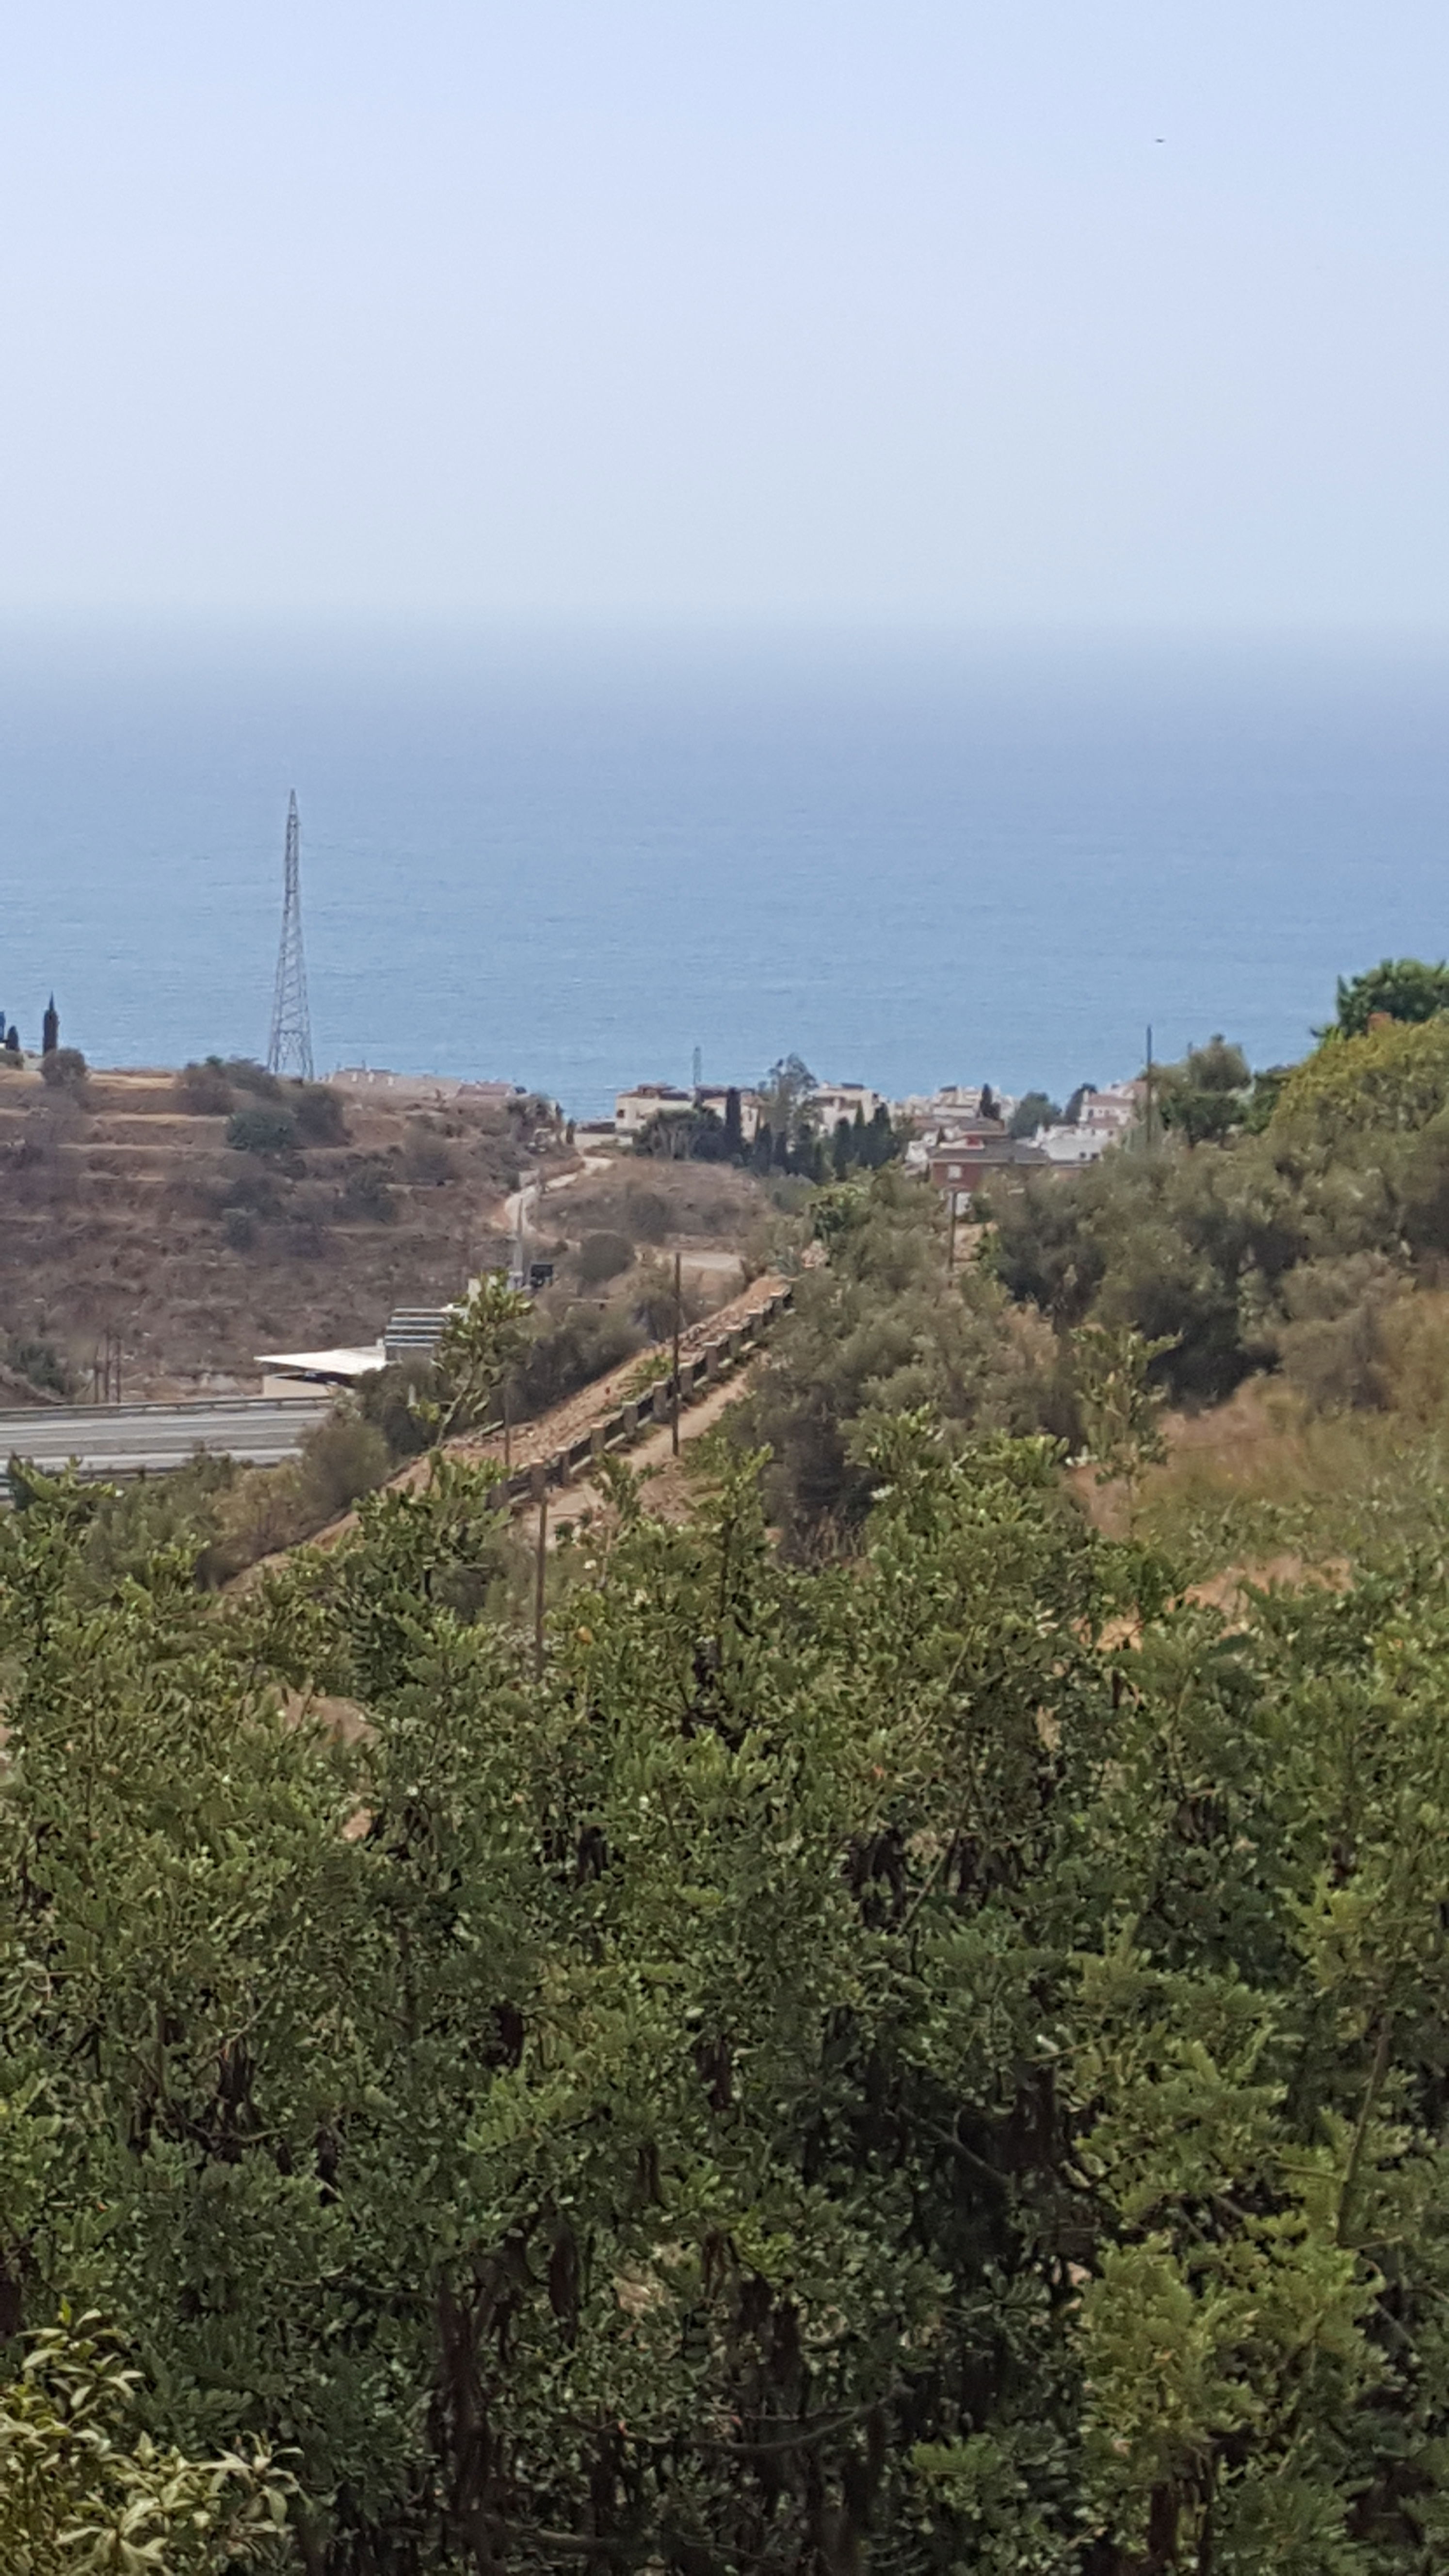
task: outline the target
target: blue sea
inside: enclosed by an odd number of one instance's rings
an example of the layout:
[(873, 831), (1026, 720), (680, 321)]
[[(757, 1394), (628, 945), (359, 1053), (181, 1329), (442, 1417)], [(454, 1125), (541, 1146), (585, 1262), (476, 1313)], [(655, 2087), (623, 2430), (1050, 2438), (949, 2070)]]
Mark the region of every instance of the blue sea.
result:
[(73, 632), (0, 635), (0, 1004), (31, 1042), (53, 987), (66, 1039), (99, 1064), (172, 1063), (210, 1052), (266, 1051), (288, 794), (302, 813), (304, 914), (316, 1061), (519, 1080), (589, 1117), (635, 1079), (689, 1080), (696, 1047), (708, 1081), (748, 1081), (793, 1049), (823, 1078), (867, 1081), (896, 1096), (956, 1080), (1065, 1092), (1136, 1071), (1150, 1022), (1163, 1058), (1222, 1029), (1260, 1065), (1293, 1057), (1332, 1010), (1335, 978), (1385, 955), (1449, 950), (1449, 652), (1431, 648), (796, 639)]

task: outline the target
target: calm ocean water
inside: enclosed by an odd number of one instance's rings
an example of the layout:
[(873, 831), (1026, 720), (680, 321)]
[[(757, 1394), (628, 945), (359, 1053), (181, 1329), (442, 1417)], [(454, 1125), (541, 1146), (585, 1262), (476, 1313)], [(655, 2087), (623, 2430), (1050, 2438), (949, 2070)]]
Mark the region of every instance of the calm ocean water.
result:
[(67, 1038), (102, 1064), (266, 1050), (287, 789), (296, 785), (303, 823), (304, 910), (317, 1060), (519, 1079), (589, 1115), (637, 1077), (687, 1081), (696, 1044), (709, 1080), (749, 1079), (793, 1047), (824, 1077), (866, 1079), (895, 1094), (958, 1079), (1065, 1090), (1135, 1071), (1149, 1020), (1164, 1056), (1223, 1028), (1261, 1064), (1292, 1056), (1332, 1006), (1334, 977), (1385, 954), (1449, 949), (1449, 654), (1425, 652), (663, 644), (93, 637), (0, 637), (0, 1002), (30, 1041), (53, 985)]

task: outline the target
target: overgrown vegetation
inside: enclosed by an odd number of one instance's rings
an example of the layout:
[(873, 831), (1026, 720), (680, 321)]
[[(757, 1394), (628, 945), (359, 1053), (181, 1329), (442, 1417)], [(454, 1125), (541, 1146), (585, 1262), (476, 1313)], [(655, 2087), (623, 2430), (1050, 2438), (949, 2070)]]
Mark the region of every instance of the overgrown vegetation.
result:
[[(105, 2314), (135, 2370), (137, 2423), (185, 2459), (288, 2453), (287, 2562), (325, 2576), (556, 2565), (561, 2555), (660, 2565), (1062, 2571), (1118, 2576), (1181, 2566), (1408, 2576), (1443, 2553), (1449, 2202), (1441, 2131), (1449, 1882), (1439, 1514), (1417, 1551), (1361, 1569), (1351, 1590), (1260, 1601), (1239, 1624), (1174, 1601), (1165, 1564), (1095, 1537), (1063, 1495), (1052, 1445), (987, 1437), (953, 1456), (919, 1413), (881, 1417), (861, 1461), (876, 1495), (853, 1568), (792, 1571), (769, 1546), (746, 1461), (686, 1529), (651, 1521), (621, 1486), (621, 1517), (560, 1562), (544, 1659), (468, 1585), (497, 1530), (484, 1479), (446, 1465), (419, 1491), (364, 1502), (359, 1536), (218, 1617), (171, 1548), (99, 1590), (74, 1572), (104, 1499), (48, 1486), (1, 1533), (11, 1775), (0, 1809), (0, 2076), (7, 2108), (0, 2250), (10, 2331), (47, 2328), (64, 2297)], [(344, 1744), (297, 1713), (309, 1690), (345, 1694), (361, 1717)], [(203, 2531), (196, 2563), (234, 2563)]]
[[(1251, 1372), (1280, 1365), (1310, 1319), (1336, 1321), (1344, 1353), (1369, 1329), (1367, 1310), (1429, 1278), (1449, 1252), (1449, 1018), (1414, 1024), (1385, 1023), (1356, 1038), (1334, 1035), (1279, 1084), (1267, 1125), (1254, 1132), (1251, 1094), (1241, 1086), (1204, 1095), (1237, 1105), (1241, 1123), (1216, 1143), (1195, 1141), (1190, 1121), (1157, 1152), (1113, 1153), (1078, 1174), (1029, 1178), (1024, 1189), (995, 1203), (990, 1259), (1005, 1288), (1065, 1331), (1087, 1320), (1126, 1325), (1171, 1342), (1157, 1364), (1159, 1381), (1182, 1403), (1221, 1401)], [(1339, 1402), (1356, 1401), (1351, 1370), (1336, 1391)], [(1321, 1399), (1332, 1401), (1336, 1390), (1323, 1378)]]
[(793, 1312), (780, 1329), (753, 1393), (735, 1419), (739, 1439), (769, 1450), (766, 1483), (771, 1512), (793, 1553), (808, 1554), (846, 1544), (867, 1510), (874, 1480), (871, 1458), (880, 1427), (894, 1415), (926, 1404), (952, 1429), (1029, 1431), (1072, 1421), (1052, 1330), (1038, 1316), (1013, 1310), (1003, 1289), (978, 1262), (950, 1275), (947, 1227), (939, 1203), (925, 1184), (889, 1169), (870, 1181), (835, 1187), (816, 1200), (815, 1222), (831, 1258), (796, 1280)]
[[(1003, 1204), (980, 1247), (954, 1246), (933, 1195), (893, 1166), (824, 1188), (811, 1210), (821, 1254), (750, 1396), (687, 1525), (649, 1515), (649, 1487), (614, 1464), (602, 1507), (531, 1583), (482, 1472), (434, 1452), (409, 1488), (362, 1494), (355, 1531), (221, 1602), (205, 1597), (183, 1478), (123, 1495), (30, 1476), (0, 1534), (0, 2339), (0, 2533), (19, 2567), (119, 2565), (127, 2510), (142, 2564), (223, 2576), (247, 2562), (308, 2576), (489, 2576), (569, 2566), (727, 2576), (1435, 2576), (1449, 2554), (1449, 1653), (1442, 1572), (1449, 1548), (1449, 1295), (1436, 1278), (1443, 1022), (1373, 1014), (1264, 1096), (1223, 1053), (1179, 1091), (1231, 1104), (1220, 1133), (1179, 1116), (1136, 1150)], [(342, 1490), (408, 1426), (479, 1416), (584, 1309), (567, 1288), (525, 1352), (497, 1287), (463, 1316), (437, 1370), (379, 1378), (303, 1466)], [(1295, 1460), (1309, 1580), (1256, 1584), (1240, 1559), (1220, 1608), (1193, 1589), (1215, 1495), (1182, 1483), (1197, 1431), (1213, 1475), (1256, 1438)], [(222, 1517), (248, 1480), (198, 1461), (189, 1505)], [(1082, 1504), (1125, 1495), (1112, 1537)], [(1199, 1405), (1165, 1442), (1167, 1397)]]

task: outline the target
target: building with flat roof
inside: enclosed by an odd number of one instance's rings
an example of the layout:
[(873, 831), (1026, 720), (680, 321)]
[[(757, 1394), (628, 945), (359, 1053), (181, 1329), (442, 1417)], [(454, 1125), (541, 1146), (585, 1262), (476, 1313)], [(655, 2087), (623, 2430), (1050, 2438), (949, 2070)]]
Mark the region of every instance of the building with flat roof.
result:
[(642, 1083), (615, 1096), (614, 1132), (622, 1141), (631, 1142), (657, 1118), (686, 1114), (696, 1105), (692, 1091), (661, 1083)]
[(383, 1367), (386, 1358), (382, 1342), (366, 1346), (258, 1355), (255, 1363), (263, 1372), (261, 1393), (265, 1396), (283, 1396), (321, 1387), (342, 1390), (356, 1385), (361, 1378)]

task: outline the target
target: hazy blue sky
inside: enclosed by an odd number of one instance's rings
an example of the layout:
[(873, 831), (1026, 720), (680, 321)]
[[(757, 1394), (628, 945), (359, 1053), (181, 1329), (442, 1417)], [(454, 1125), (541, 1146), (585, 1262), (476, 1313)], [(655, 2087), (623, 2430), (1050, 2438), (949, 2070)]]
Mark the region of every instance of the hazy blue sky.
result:
[(808, 620), (1444, 626), (1448, 564), (1449, 8), (1431, 0), (605, 0), (11, 0), (0, 60), (0, 607)]

